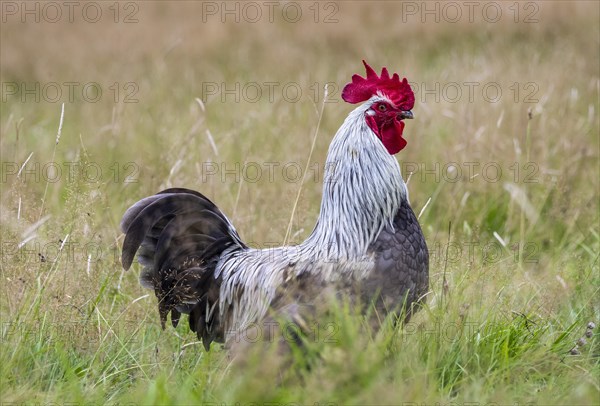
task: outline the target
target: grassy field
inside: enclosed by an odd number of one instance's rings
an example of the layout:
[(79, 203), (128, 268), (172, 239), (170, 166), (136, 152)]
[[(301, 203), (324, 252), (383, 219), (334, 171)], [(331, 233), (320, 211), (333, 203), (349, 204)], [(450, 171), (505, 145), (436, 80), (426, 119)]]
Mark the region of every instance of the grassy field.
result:
[[(1, 323), (0, 387), (2, 403), (141, 404), (249, 404), (600, 404), (600, 328), (588, 329), (588, 322), (600, 325), (599, 262), (600, 5), (596, 2), (406, 2), (244, 3), (240, 2), (76, 2), (71, 10), (62, 3), (3, 2), (0, 32), (1, 130)], [(362, 58), (378, 69), (384, 65), (408, 78), (416, 92), (415, 117), (404, 130), (409, 146), (397, 155), (431, 252), (431, 290), (426, 307), (403, 328), (371, 332), (358, 317), (340, 307), (308, 344), (308, 354), (294, 354), (285, 363), (276, 354), (249, 354), (242, 368), (216, 345), (207, 353), (185, 324), (161, 331), (154, 294), (138, 285), (138, 266), (126, 273), (120, 268), (120, 218), (130, 204), (165, 187), (184, 186), (206, 193), (232, 220), (244, 240), (257, 247), (281, 244), (291, 221), (291, 242), (298, 243), (311, 231), (318, 213), (325, 157), (331, 137), (353, 107), (340, 100), (341, 88), (355, 72), (363, 75)], [(321, 112), (322, 119), (312, 158), (307, 161)]]

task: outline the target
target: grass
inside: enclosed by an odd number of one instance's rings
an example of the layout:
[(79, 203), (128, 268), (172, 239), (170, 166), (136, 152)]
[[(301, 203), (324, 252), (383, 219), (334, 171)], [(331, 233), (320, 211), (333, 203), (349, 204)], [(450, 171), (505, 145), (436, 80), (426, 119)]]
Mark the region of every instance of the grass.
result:
[[(136, 24), (114, 23), (109, 17), (93, 25), (84, 21), (25, 23), (11, 17), (1, 26), (0, 79), (4, 83), (0, 115), (2, 178), (0, 185), (2, 255), (0, 389), (3, 403), (129, 403), (144, 404), (197, 403), (398, 404), (403, 403), (600, 404), (600, 336), (587, 323), (600, 324), (598, 198), (600, 46), (597, 2), (540, 2), (536, 23), (515, 23), (508, 4), (502, 3), (506, 18), (492, 25), (481, 20), (452, 23), (410, 18), (404, 22), (399, 3), (338, 2), (337, 23), (290, 22), (221, 23), (218, 18), (202, 22), (201, 3), (181, 2), (179, 10), (158, 2), (140, 3)], [(431, 292), (426, 306), (405, 326), (375, 332), (343, 306), (335, 307), (328, 319), (320, 321), (317, 337), (307, 341), (308, 353), (293, 353), (285, 364), (278, 355), (251, 348), (242, 366), (216, 345), (208, 353), (184, 325), (161, 331), (154, 295), (138, 286), (138, 268), (124, 274), (119, 264), (121, 214), (136, 200), (172, 185), (188, 187), (207, 193), (230, 217), (245, 241), (259, 247), (303, 240), (311, 230), (318, 212), (324, 161), (330, 139), (352, 107), (340, 101), (340, 90), (353, 73), (362, 73), (361, 58), (378, 67), (386, 64), (418, 86), (415, 119), (406, 125), (408, 145), (398, 156), (409, 184), (411, 203), (419, 217), (431, 252)], [(72, 102), (64, 85), (62, 98), (54, 103), (41, 92), (43, 85), (79, 82)], [(9, 94), (6, 83), (40, 85), (40, 101), (20, 87), (15, 95)], [(80, 90), (92, 81), (102, 88), (101, 100), (88, 102)], [(491, 103), (481, 91), (485, 85), (500, 87), (503, 97)], [(233, 94), (210, 95), (206, 84), (234, 89), (237, 82), (241, 88)], [(293, 103), (281, 91), (286, 84), (303, 92)], [(322, 86), (332, 82), (319, 127)], [(252, 103), (250, 92), (249, 83), (258, 83), (263, 95)], [(278, 84), (270, 100), (266, 81)], [(304, 182), (294, 173), (310, 168)], [(471, 99), (467, 82), (478, 83)], [(530, 10), (520, 3), (521, 19)], [(454, 98), (457, 83), (463, 95)], [(124, 103), (126, 95), (138, 102)]]

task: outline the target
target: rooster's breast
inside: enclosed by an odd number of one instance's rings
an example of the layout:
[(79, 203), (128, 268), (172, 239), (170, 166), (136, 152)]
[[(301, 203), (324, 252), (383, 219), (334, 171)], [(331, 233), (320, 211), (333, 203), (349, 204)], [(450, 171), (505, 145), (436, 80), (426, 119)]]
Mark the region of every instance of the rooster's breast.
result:
[(380, 234), (374, 243), (369, 247), (369, 251), (374, 255), (375, 266), (362, 285), (363, 298), (369, 302), (375, 300), (377, 310), (385, 315), (389, 311), (402, 309), (405, 305), (407, 321), (410, 317), (412, 305), (422, 301), (428, 289), (429, 255), (426, 243), (420, 226), (412, 209), (406, 200), (403, 200), (393, 220), (393, 227), (387, 227)]

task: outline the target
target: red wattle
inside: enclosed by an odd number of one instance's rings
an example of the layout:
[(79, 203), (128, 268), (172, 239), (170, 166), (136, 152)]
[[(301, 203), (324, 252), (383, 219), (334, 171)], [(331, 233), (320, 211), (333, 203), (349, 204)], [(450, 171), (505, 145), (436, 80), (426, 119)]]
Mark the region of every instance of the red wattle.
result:
[(398, 153), (401, 150), (406, 147), (407, 141), (402, 136), (403, 130), (405, 125), (404, 121), (394, 120), (388, 124), (383, 124), (381, 130), (378, 126), (374, 116), (368, 116), (367, 114), (366, 119), (368, 125), (381, 141), (391, 155)]
[(393, 155), (397, 153), (401, 150), (407, 146), (407, 142), (402, 136), (403, 130), (405, 125), (406, 124), (402, 121), (395, 120), (391, 123), (383, 126), (382, 133), (380, 137), (384, 145), (390, 154)]

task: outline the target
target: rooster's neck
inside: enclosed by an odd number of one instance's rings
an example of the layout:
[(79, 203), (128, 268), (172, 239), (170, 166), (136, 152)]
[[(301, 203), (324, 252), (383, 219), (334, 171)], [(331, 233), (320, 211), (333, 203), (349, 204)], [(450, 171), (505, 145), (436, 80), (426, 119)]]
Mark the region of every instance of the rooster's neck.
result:
[(402, 199), (407, 199), (407, 189), (401, 175), (400, 167), (395, 157), (389, 154), (384, 146), (368, 126), (364, 116), (371, 104), (364, 104), (355, 109), (347, 118), (336, 134), (330, 146), (326, 162), (322, 201), (317, 223), (312, 233), (302, 245), (309, 249), (319, 248), (315, 251), (328, 258), (359, 258), (365, 255), (369, 246), (377, 237), (383, 228), (387, 225), (391, 226), (393, 218), (400, 206)]

